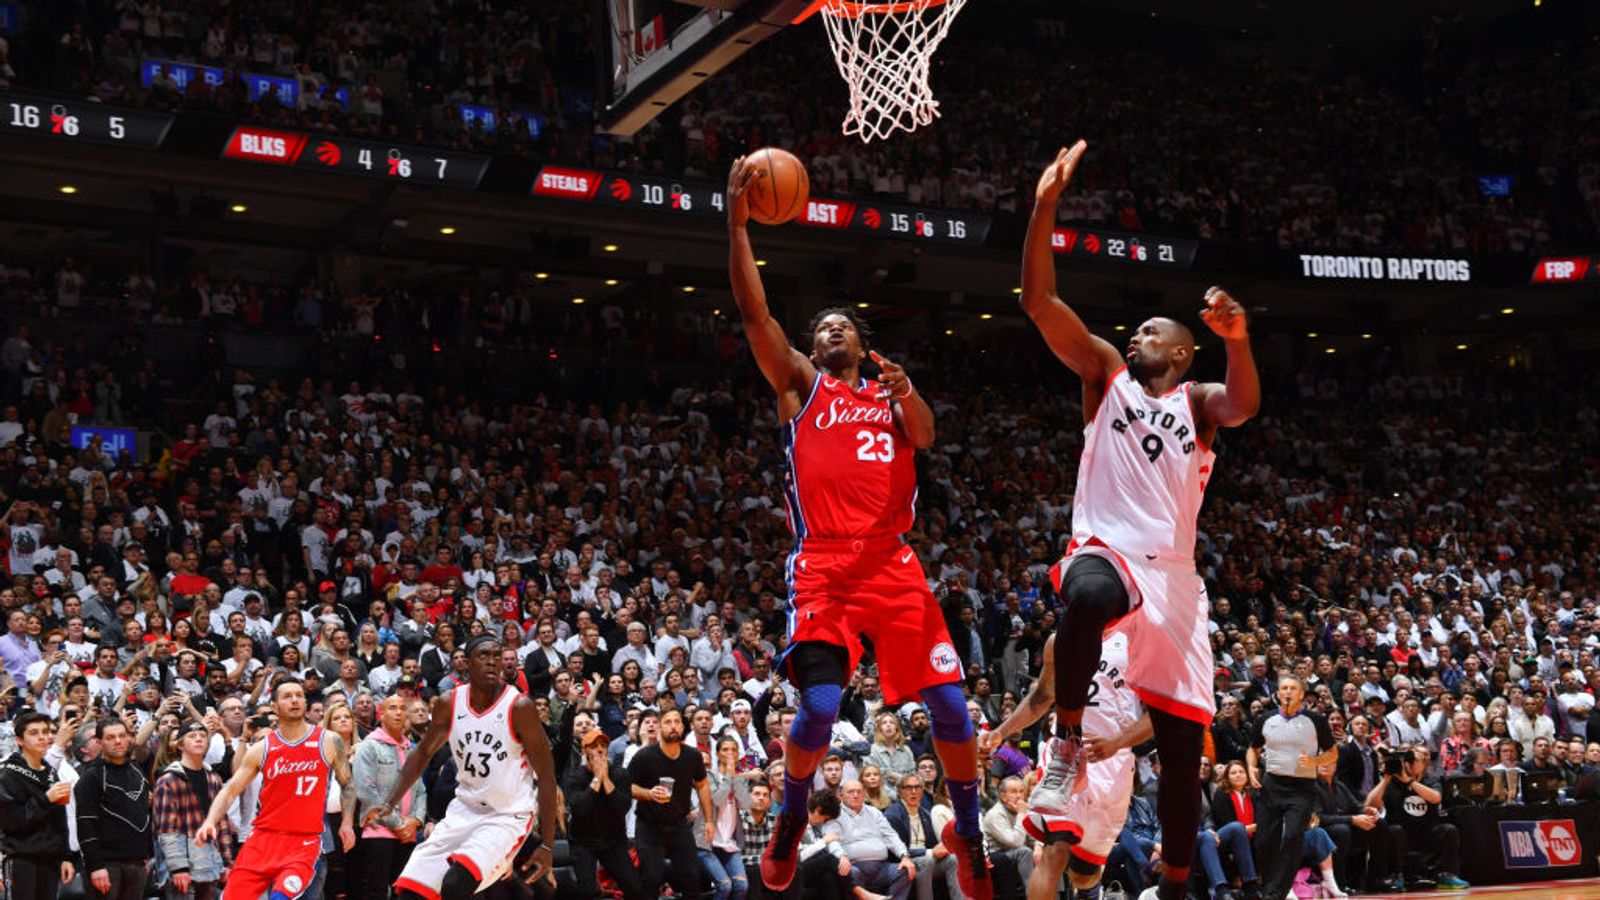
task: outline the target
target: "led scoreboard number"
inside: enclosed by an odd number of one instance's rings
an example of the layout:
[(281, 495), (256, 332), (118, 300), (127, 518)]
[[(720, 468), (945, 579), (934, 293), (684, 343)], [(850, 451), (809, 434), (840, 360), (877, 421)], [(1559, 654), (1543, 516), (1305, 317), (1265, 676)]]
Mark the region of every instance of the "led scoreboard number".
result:
[(173, 121), (173, 115), (110, 106), (86, 101), (53, 99), (9, 92), (0, 92), (0, 131), (29, 134), (69, 141), (128, 146), (149, 150), (159, 147)]
[[(539, 196), (708, 217), (723, 217), (726, 213), (724, 189), (706, 182), (556, 166), (543, 166), (534, 180), (532, 194)], [(981, 245), (985, 240), (992, 222), (988, 216), (901, 205), (812, 197), (796, 221), (798, 225), (849, 232)]]
[(1192, 266), (1198, 249), (1198, 241), (1164, 238), (1150, 235), (1080, 228), (1058, 228), (1053, 231), (1052, 246), (1056, 253), (1069, 256), (1101, 259), (1112, 262), (1186, 269)]
[(224, 158), (322, 171), (468, 189), (477, 187), (488, 167), (489, 157), (330, 135), (309, 135), (250, 126), (240, 126), (234, 130), (222, 152)]

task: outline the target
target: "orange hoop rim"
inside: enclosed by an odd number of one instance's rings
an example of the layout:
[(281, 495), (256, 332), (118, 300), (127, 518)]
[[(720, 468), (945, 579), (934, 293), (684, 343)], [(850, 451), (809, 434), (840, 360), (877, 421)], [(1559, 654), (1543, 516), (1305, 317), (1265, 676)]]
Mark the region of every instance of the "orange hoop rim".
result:
[(874, 3), (855, 2), (855, 0), (815, 0), (790, 24), (798, 24), (818, 13), (844, 18), (858, 18), (864, 15), (897, 15), (944, 5), (947, 0), (900, 0), (896, 2)]

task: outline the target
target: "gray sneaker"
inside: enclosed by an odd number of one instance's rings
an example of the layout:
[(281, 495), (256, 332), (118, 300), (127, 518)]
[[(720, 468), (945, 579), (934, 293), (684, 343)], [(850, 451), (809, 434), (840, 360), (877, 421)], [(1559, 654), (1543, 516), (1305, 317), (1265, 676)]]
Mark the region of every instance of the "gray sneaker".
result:
[(1040, 780), (1029, 797), (1029, 806), (1032, 811), (1050, 816), (1067, 816), (1070, 797), (1080, 789), (1085, 776), (1081, 741), (1054, 737), (1049, 741), (1050, 759)]

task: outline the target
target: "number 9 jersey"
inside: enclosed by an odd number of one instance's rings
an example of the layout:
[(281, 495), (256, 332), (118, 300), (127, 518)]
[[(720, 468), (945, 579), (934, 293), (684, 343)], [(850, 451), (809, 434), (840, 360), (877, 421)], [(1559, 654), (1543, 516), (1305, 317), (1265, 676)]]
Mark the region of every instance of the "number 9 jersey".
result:
[(788, 465), (785, 495), (790, 527), (797, 541), (809, 538), (852, 538), (900, 535), (912, 530), (916, 492), (915, 449), (895, 420), (890, 401), (878, 399), (879, 383), (864, 378), (856, 389), (820, 371), (799, 414), (782, 427)]

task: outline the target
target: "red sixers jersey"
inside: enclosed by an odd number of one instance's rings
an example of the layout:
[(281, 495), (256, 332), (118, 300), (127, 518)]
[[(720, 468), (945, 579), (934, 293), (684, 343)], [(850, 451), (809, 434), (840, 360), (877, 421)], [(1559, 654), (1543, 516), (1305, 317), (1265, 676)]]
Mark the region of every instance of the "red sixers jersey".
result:
[(322, 752), (322, 727), (316, 726), (297, 743), (286, 742), (275, 730), (268, 733), (262, 775), (259, 811), (254, 820), (254, 828), (293, 834), (320, 835), (322, 831), (331, 770)]
[(856, 389), (828, 375), (819, 372), (810, 395), (799, 414), (783, 426), (788, 464), (785, 497), (791, 529), (797, 539), (878, 537), (904, 534), (912, 529), (916, 494), (915, 449), (896, 422), (889, 401), (877, 399), (878, 382), (864, 379)]

